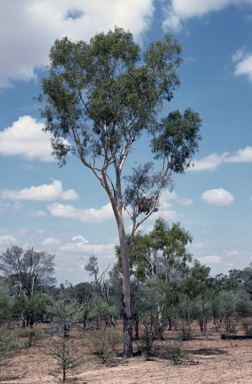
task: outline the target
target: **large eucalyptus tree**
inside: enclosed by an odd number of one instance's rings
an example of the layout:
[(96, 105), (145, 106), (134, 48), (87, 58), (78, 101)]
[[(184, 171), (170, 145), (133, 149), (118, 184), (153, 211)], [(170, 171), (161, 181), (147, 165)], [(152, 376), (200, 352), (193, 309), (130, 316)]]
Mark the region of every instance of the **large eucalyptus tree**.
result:
[[(128, 254), (136, 230), (158, 207), (161, 188), (172, 186), (172, 175), (177, 173), (182, 174), (190, 164), (200, 139), (199, 130), (201, 122), (198, 114), (189, 109), (182, 113), (175, 111), (160, 119), (163, 105), (172, 99), (174, 91), (180, 83), (176, 70), (181, 62), (181, 47), (171, 35), (165, 35), (163, 39), (152, 43), (145, 52), (141, 52), (139, 45), (134, 42), (132, 34), (116, 27), (112, 32), (96, 34), (88, 43), (83, 41), (73, 42), (66, 37), (60, 40), (56, 40), (50, 51), (50, 62), (48, 76), (42, 79), (41, 88), (42, 116), (45, 120), (45, 130), (53, 133), (52, 145), (54, 154), (61, 165), (66, 163), (67, 155), (71, 153), (78, 157), (84, 166), (99, 180), (111, 203), (117, 225), (122, 259), (124, 323), (124, 354), (128, 357), (132, 357), (132, 333), (130, 303), (130, 280)], [(153, 155), (153, 161), (143, 162), (135, 166), (129, 176), (124, 174), (124, 165), (129, 155), (136, 146), (145, 145), (147, 136)], [(132, 220), (132, 228), (128, 236), (125, 231), (123, 213), (128, 214)], [(143, 135), (145, 139), (141, 144), (140, 140)], [(84, 172), (83, 179), (88, 176)]]

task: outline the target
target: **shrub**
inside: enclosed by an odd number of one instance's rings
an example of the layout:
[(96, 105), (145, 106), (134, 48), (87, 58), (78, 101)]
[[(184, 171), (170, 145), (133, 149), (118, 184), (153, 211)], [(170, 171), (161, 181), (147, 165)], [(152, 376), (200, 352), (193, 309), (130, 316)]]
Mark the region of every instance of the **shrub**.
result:
[(252, 335), (252, 320), (250, 319), (242, 319), (241, 322), (241, 324), (243, 328), (246, 335)]
[(39, 328), (32, 328), (28, 327), (26, 328), (19, 328), (15, 329), (14, 333), (16, 337), (25, 339), (24, 340), (24, 346), (28, 346), (30, 347), (34, 345), (38, 339), (41, 339), (44, 335), (43, 336), (43, 331)]
[(18, 348), (18, 344), (17, 344), (12, 332), (8, 330), (4, 327), (0, 327), (0, 364), (1, 364), (11, 357), (14, 353), (17, 348)]
[(106, 331), (96, 330), (90, 332), (89, 337), (89, 345), (91, 352), (98, 355), (102, 362), (104, 364), (108, 366), (114, 363), (117, 354), (116, 351), (118, 344), (122, 343), (122, 335), (117, 332), (110, 329), (104, 330)]
[(182, 359), (186, 356), (186, 352), (181, 342), (174, 341), (166, 344), (165, 349), (165, 355), (167, 359), (172, 360), (174, 364), (176, 364), (180, 363)]
[(142, 352), (143, 352), (148, 356), (149, 356), (153, 347), (153, 344), (156, 339), (160, 333), (160, 328), (159, 323), (152, 314), (148, 314), (150, 315), (146, 315), (142, 321), (142, 326), (140, 334), (140, 338), (139, 342)]
[(178, 319), (175, 324), (175, 328), (178, 334), (179, 339), (183, 340), (183, 341), (192, 339), (193, 337), (193, 331), (191, 326), (192, 322), (192, 320), (190, 319)]
[(237, 333), (235, 321), (233, 318), (229, 317), (230, 318), (225, 319), (225, 328), (226, 334), (235, 334)]

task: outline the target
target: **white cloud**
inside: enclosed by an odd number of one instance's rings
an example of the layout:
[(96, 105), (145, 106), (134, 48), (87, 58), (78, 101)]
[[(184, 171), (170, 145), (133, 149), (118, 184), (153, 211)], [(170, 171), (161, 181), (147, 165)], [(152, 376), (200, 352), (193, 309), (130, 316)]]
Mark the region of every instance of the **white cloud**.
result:
[(252, 5), (252, 0), (189, 0), (171, 0), (168, 5), (164, 5), (164, 13), (166, 17), (163, 23), (163, 28), (166, 30), (171, 29), (176, 30), (180, 30), (183, 22), (188, 19), (195, 17), (201, 17), (205, 15), (210, 12), (218, 11), (230, 5), (235, 5), (240, 6), (244, 4)]
[(12, 235), (0, 235), (0, 246), (3, 246), (10, 247), (17, 242), (17, 239)]
[(227, 152), (222, 153), (224, 154), (219, 155), (215, 153), (214, 153), (199, 160), (194, 160), (194, 166), (189, 168), (189, 171), (195, 171), (212, 170), (216, 170), (219, 165), (223, 163), (223, 162), (226, 158), (228, 154)]
[(77, 235), (79, 236), (74, 236), (72, 239), (73, 242), (75, 242), (75, 244), (80, 244), (82, 245), (88, 243), (90, 242), (81, 235)]
[(240, 253), (236, 250), (232, 249), (233, 250), (225, 251), (221, 252), (224, 254), (222, 255), (228, 256), (230, 257), (231, 255), (231, 257), (236, 256), (240, 255), (238, 254)]
[(194, 160), (194, 166), (189, 168), (188, 171), (201, 171), (216, 170), (221, 164), (226, 163), (245, 163), (252, 162), (252, 147), (248, 146), (247, 147), (239, 149), (231, 155), (229, 152), (224, 152), (224, 153), (219, 155), (219, 154), (214, 153), (207, 156), (199, 160)]
[(7, 203), (0, 202), (0, 213), (2, 213), (8, 209), (10, 205)]
[(213, 189), (206, 191), (201, 195), (201, 199), (205, 202), (211, 205), (222, 206), (228, 205), (231, 204), (234, 200), (234, 198), (231, 193), (227, 191), (222, 188), (217, 188), (219, 189)]
[(172, 205), (171, 201), (174, 201), (177, 197), (175, 191), (171, 191), (167, 189), (161, 192), (159, 206), (160, 210), (165, 210), (171, 207)]
[(141, 35), (148, 27), (154, 11), (153, 0), (63, 0), (32, 0), (10, 1), (1, 1), (1, 13), (0, 17), (2, 38), (0, 42), (1, 59), (0, 66), (0, 87), (7, 87), (11, 85), (12, 80), (25, 80), (36, 79), (35, 69), (48, 65), (48, 54), (50, 48), (56, 39), (66, 36), (75, 40), (79, 40), (83, 39), (87, 41), (96, 33), (111, 29), (116, 25), (130, 31), (139, 39)]
[(193, 204), (193, 200), (188, 198), (180, 198), (182, 199), (178, 199), (177, 202), (183, 205), (188, 206), (192, 205)]
[(97, 244), (92, 244), (88, 242), (77, 242), (73, 241), (75, 242), (70, 242), (60, 246), (60, 251), (65, 254), (68, 254), (79, 253), (82, 255), (86, 254), (91, 255), (93, 254), (97, 256), (102, 255), (103, 257), (108, 256), (115, 255), (115, 243)]
[(217, 255), (207, 255), (209, 256), (200, 257), (196, 258), (200, 261), (201, 264), (207, 264), (205, 265), (212, 264), (219, 264), (221, 262), (221, 258)]
[(49, 238), (44, 239), (42, 243), (43, 246), (57, 246), (61, 244), (61, 240), (51, 237), (47, 237)]
[(173, 203), (178, 202), (182, 204), (184, 204), (191, 203), (185, 199), (178, 199), (176, 192), (174, 190), (172, 191), (166, 189), (161, 192), (158, 211), (152, 214), (149, 220), (156, 220), (160, 217), (161, 217), (166, 220), (178, 220), (184, 217), (180, 214), (171, 209), (173, 205)]
[(51, 154), (52, 150), (50, 139), (51, 135), (47, 132), (42, 132), (43, 123), (38, 121), (30, 116), (22, 116), (9, 127), (0, 132), (0, 154), (7, 156), (14, 156), (18, 155), (30, 160), (35, 159), (47, 162), (51, 162), (55, 160)]
[(164, 219), (165, 220), (172, 220), (170, 221), (180, 220), (183, 216), (183, 215), (172, 210), (162, 210), (162, 209), (152, 214), (150, 218), (152, 220), (156, 220), (160, 217)]
[(43, 229), (38, 229), (35, 233), (39, 235), (43, 235), (47, 232)]
[(108, 219), (114, 218), (112, 208), (110, 203), (104, 206), (99, 209), (89, 208), (91, 209), (84, 209), (76, 208), (71, 205), (65, 205), (58, 203), (53, 203), (47, 207), (52, 216), (57, 217), (75, 219), (79, 220), (83, 222), (101, 222)]
[(248, 53), (245, 48), (246, 47), (244, 47), (234, 52), (236, 53), (232, 56), (232, 60), (235, 65), (234, 75), (237, 76), (247, 76), (249, 79), (249, 81), (252, 81), (252, 53)]
[(248, 146), (243, 149), (239, 149), (234, 155), (230, 155), (229, 157), (225, 158), (225, 162), (239, 163), (244, 162), (252, 162), (252, 147)]
[(15, 210), (19, 210), (23, 208), (23, 205), (21, 203), (17, 202), (14, 203), (14, 208)]
[(42, 210), (38, 210), (34, 212), (33, 215), (35, 217), (42, 217), (46, 216), (46, 213)]
[(199, 242), (195, 243), (193, 243), (188, 245), (188, 247), (195, 249), (199, 249), (203, 248), (203, 243)]
[(74, 190), (70, 189), (66, 191), (63, 191), (62, 185), (61, 181), (57, 180), (52, 180), (52, 184), (45, 184), (38, 186), (33, 186), (29, 188), (25, 188), (20, 190), (1, 190), (0, 195), (3, 199), (20, 200), (48, 201), (51, 200), (75, 200), (79, 198), (78, 194)]

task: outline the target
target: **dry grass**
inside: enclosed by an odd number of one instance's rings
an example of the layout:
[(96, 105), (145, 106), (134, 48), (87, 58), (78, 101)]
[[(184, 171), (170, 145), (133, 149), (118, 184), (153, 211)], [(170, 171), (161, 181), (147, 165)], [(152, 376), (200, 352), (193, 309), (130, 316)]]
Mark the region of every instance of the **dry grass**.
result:
[[(87, 361), (73, 375), (69, 374), (68, 383), (83, 384), (177, 384), (252, 384), (252, 339), (230, 341), (221, 339), (213, 326), (209, 331), (209, 337), (206, 341), (203, 335), (197, 332), (193, 340), (183, 342), (184, 348), (188, 351), (187, 358), (178, 365), (174, 365), (171, 361), (164, 359), (162, 353), (163, 342), (158, 342), (154, 347), (155, 355), (147, 360), (141, 356), (126, 360), (119, 357), (114, 367), (104, 367), (96, 356), (91, 355), (87, 348)], [(60, 382), (60, 376), (51, 375), (55, 366), (53, 361), (41, 351), (49, 343), (49, 338), (44, 338), (37, 341), (36, 345), (23, 350), (11, 359), (8, 365), (1, 367), (0, 382), (4, 384), (18, 383), (23, 384), (54, 384)], [(76, 339), (85, 338), (82, 333), (76, 331), (74, 335)], [(172, 340), (175, 335), (169, 331), (166, 335), (166, 340)]]

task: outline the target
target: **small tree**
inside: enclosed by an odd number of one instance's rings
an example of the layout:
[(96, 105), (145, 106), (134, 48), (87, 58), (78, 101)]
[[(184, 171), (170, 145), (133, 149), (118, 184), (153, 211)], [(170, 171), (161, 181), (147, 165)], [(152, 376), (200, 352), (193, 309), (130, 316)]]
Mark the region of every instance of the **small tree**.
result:
[(104, 323), (104, 328), (105, 330), (107, 326), (112, 315), (114, 314), (115, 310), (112, 306), (110, 306), (108, 302), (104, 300), (101, 296), (94, 296), (91, 300), (88, 305), (88, 318), (93, 319), (95, 319), (97, 329), (100, 329), (103, 321)]
[(52, 299), (48, 294), (44, 293), (36, 293), (31, 299), (29, 304), (33, 313), (34, 317), (34, 321), (43, 321), (44, 318), (46, 321), (51, 314), (51, 311)]
[(143, 352), (148, 356), (150, 355), (153, 348), (154, 341), (158, 338), (160, 331), (160, 327), (159, 322), (157, 316), (152, 313), (149, 313), (144, 315), (144, 316), (141, 320), (141, 326), (142, 324), (140, 335), (140, 345)]
[(234, 291), (221, 291), (218, 296), (220, 308), (220, 317), (221, 319), (220, 326), (224, 323), (225, 328), (224, 331), (227, 334), (236, 332), (235, 327), (234, 321), (233, 316), (234, 318), (235, 313), (236, 295)]
[(97, 283), (98, 281), (98, 275), (99, 269), (98, 264), (98, 260), (96, 256), (92, 255), (89, 259), (89, 261), (85, 266), (85, 270), (89, 271), (89, 276), (95, 275), (94, 276), (94, 283)]
[(193, 265), (190, 270), (190, 273), (187, 279), (185, 280), (183, 288), (184, 292), (189, 296), (191, 300), (197, 299), (198, 315), (199, 322), (201, 331), (206, 333), (207, 329), (208, 313), (209, 315), (208, 305), (208, 301), (211, 296), (211, 291), (210, 284), (209, 280), (210, 268), (200, 264), (199, 260), (195, 260)]
[[(135, 232), (139, 227), (158, 207), (161, 189), (168, 186), (172, 188), (172, 175), (183, 174), (190, 164), (200, 139), (199, 130), (201, 122), (198, 114), (189, 109), (182, 113), (175, 111), (158, 121), (163, 104), (170, 101), (180, 82), (176, 70), (181, 62), (181, 47), (169, 33), (161, 40), (151, 44), (143, 54), (139, 46), (134, 42), (132, 34), (116, 27), (114, 31), (98, 34), (87, 43), (83, 41), (73, 42), (66, 37), (60, 40), (56, 40), (50, 51), (49, 75), (41, 81), (42, 94), (38, 99), (43, 102), (42, 116), (45, 120), (45, 130), (53, 134), (52, 144), (53, 153), (62, 165), (66, 163), (67, 155), (72, 152), (88, 170), (96, 177), (109, 198), (117, 225), (122, 258), (123, 288), (124, 354), (128, 357), (133, 356), (130, 293), (130, 277), (128, 256)], [(124, 164), (139, 138), (151, 136), (150, 147), (157, 164), (149, 162), (135, 166), (130, 175), (123, 175)], [(132, 221), (132, 227), (128, 237), (125, 230), (124, 215), (127, 211)]]
[[(155, 308), (159, 321), (161, 331), (167, 319), (168, 306), (170, 309), (177, 300), (180, 285), (188, 274), (189, 270), (188, 264), (191, 260), (192, 256), (187, 249), (187, 245), (192, 241), (192, 236), (185, 229), (181, 227), (180, 223), (173, 223), (170, 227), (163, 218), (158, 218), (155, 222), (154, 229), (148, 234), (136, 233), (129, 255), (131, 272), (137, 280), (144, 282), (151, 287), (155, 292), (155, 306), (151, 307), (153, 312)], [(116, 249), (119, 262), (120, 262), (120, 249)], [(141, 303), (142, 299), (136, 299)]]
[(83, 364), (85, 360), (85, 355), (83, 347), (83, 343), (77, 342), (73, 339), (68, 338), (64, 332), (56, 337), (54, 336), (50, 343), (50, 346), (45, 349), (44, 353), (53, 357), (57, 361), (57, 365), (62, 374), (62, 379), (64, 383), (68, 372), (73, 370)]
[(58, 367), (62, 373), (62, 378), (65, 382), (67, 373), (82, 364), (84, 360), (84, 356), (83, 343), (77, 341), (70, 337), (70, 329), (72, 324), (77, 320), (82, 317), (83, 308), (76, 300), (72, 299), (70, 300), (63, 298), (54, 303), (52, 311), (58, 324), (56, 328), (52, 338), (49, 346), (43, 350), (44, 353), (49, 355), (56, 359)]
[(252, 311), (252, 302), (251, 302), (249, 293), (247, 292), (243, 289), (239, 289), (236, 293), (235, 308), (236, 311), (239, 316), (244, 318), (250, 315), (251, 315)]

